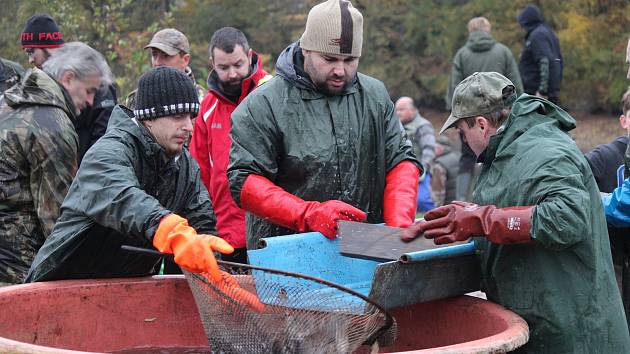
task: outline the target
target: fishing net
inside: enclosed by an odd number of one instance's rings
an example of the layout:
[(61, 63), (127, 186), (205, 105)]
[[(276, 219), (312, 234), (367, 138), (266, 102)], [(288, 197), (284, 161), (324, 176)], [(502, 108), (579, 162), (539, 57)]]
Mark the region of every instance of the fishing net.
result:
[(395, 337), (395, 327), (393, 319), (386, 311), (366, 297), (352, 290), (324, 280), (304, 275), (242, 264), (220, 261), (222, 276), (221, 281), (210, 281), (205, 276), (184, 271), (198, 308), (208, 341), (214, 353), (351, 353), (364, 344), (371, 345), (377, 341), (380, 346), (390, 345)]

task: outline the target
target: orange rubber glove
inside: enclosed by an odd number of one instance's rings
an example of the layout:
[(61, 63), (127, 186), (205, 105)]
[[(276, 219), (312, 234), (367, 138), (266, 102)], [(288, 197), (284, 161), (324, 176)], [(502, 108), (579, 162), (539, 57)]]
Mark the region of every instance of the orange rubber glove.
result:
[(242, 288), (239, 284), (235, 277), (224, 271), (220, 270), (219, 271), (221, 279), (218, 281), (213, 281), (207, 273), (201, 274), (205, 277), (215, 286), (232, 300), (257, 312), (264, 312), (265, 306), (256, 295)]
[(409, 241), (418, 236), (424, 234), (424, 238), (433, 239), (435, 244), (445, 244), (460, 241), (464, 241), (474, 236), (485, 236), (488, 241), (497, 244), (515, 244), (531, 242), (530, 227), (534, 206), (499, 208), (493, 205), (481, 206), (476, 204), (458, 201), (454, 201), (450, 204), (431, 210), (424, 215), (425, 219), (416, 223), (403, 232), (401, 239)]
[(153, 239), (153, 244), (160, 252), (174, 255), (174, 262), (190, 272), (199, 273), (208, 273), (213, 281), (221, 281), (221, 275), (213, 251), (218, 251), (225, 254), (233, 253), (234, 248), (221, 238), (210, 235), (197, 234), (194, 228), (190, 227), (187, 220), (175, 214), (169, 214), (161, 220)]
[(337, 234), (337, 220), (362, 221), (366, 219), (366, 213), (344, 202), (337, 200), (332, 200), (324, 202), (305, 201), (298, 197), (285, 191), (266, 178), (255, 174), (250, 174), (243, 185), (241, 193), (241, 204), (244, 209), (283, 227), (300, 232), (317, 231), (333, 240)]
[(410, 161), (402, 161), (387, 173), (384, 194), (384, 202), (383, 206), (384, 220), (386, 225), (394, 227), (407, 227), (414, 223), (417, 205), (417, 197), (419, 176), (421, 171), (415, 164)]

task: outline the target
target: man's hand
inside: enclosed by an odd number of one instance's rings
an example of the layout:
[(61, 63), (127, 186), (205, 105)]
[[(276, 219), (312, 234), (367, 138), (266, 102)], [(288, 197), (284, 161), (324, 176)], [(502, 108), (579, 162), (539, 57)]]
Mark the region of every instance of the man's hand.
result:
[(332, 200), (323, 202), (307, 201), (287, 192), (262, 176), (252, 174), (247, 177), (241, 192), (241, 204), (244, 209), (268, 221), (286, 228), (300, 232), (315, 231), (320, 232), (328, 238), (333, 239), (337, 236), (337, 220), (362, 221), (366, 219), (366, 213), (340, 200)]
[(359, 221), (360, 222), (366, 220), (366, 213), (348, 204), (338, 200), (331, 200), (322, 203), (316, 202), (311, 202), (311, 206), (307, 208), (305, 215), (305, 221), (309, 230), (320, 232), (329, 239), (335, 239), (337, 234), (337, 221), (340, 220)]
[(215, 281), (219, 281), (221, 277), (213, 251), (217, 251), (226, 254), (232, 253), (235, 249), (224, 240), (216, 236), (210, 235), (197, 234), (193, 227), (188, 226), (187, 220), (175, 214), (170, 214), (162, 219), (153, 238), (153, 244), (160, 252), (165, 253), (173, 254), (175, 263), (188, 271), (196, 273), (206, 273)]
[(434, 209), (426, 213), (424, 217), (427, 222), (424, 234), (425, 238), (434, 239), (435, 244), (443, 244), (466, 240), (473, 236), (483, 236), (483, 229), (479, 217), (481, 212), (480, 207), (476, 204), (458, 201), (451, 202), (451, 204)]
[(534, 206), (503, 208), (497, 208), (493, 205), (485, 206), (480, 206), (476, 204), (458, 201), (454, 201), (450, 204), (431, 210), (424, 215), (425, 220), (419, 221), (403, 232), (401, 238), (405, 241), (409, 241), (421, 235), (429, 239), (434, 239), (435, 244), (444, 244), (467, 240), (473, 236), (484, 236), (491, 242), (498, 244), (510, 244), (531, 242), (529, 231)]

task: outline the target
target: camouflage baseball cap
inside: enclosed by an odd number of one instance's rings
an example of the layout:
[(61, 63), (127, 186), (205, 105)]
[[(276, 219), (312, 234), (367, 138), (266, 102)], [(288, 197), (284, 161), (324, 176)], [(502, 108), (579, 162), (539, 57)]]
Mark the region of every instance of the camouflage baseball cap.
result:
[(180, 52), (189, 53), (190, 49), (190, 45), (186, 36), (181, 32), (172, 28), (168, 28), (156, 32), (148, 45), (144, 47), (144, 49), (151, 48), (155, 48), (160, 50), (170, 56), (176, 55)]
[(452, 102), (452, 110), (450, 115), (440, 130), (440, 134), (451, 127), (459, 120), (463, 118), (474, 117), (490, 113), (504, 107), (510, 107), (516, 98), (515, 88), (513, 83), (508, 79), (502, 75), (496, 72), (475, 72), (458, 84), (454, 91)]

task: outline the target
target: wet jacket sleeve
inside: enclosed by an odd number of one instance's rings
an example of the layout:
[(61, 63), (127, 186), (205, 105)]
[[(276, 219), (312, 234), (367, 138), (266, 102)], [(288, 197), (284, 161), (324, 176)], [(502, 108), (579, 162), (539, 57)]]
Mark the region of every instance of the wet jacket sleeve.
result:
[(537, 201), (532, 217), (530, 233), (539, 245), (552, 250), (562, 250), (573, 246), (589, 236), (591, 213), (589, 206), (589, 194), (583, 181), (584, 176), (569, 156), (543, 165), (543, 168), (536, 172), (536, 177), (527, 179), (525, 184), (519, 188), (519, 193), (532, 196), (532, 199)]
[(80, 191), (72, 202), (87, 216), (100, 225), (114, 229), (121, 233), (146, 238), (151, 240), (162, 217), (170, 213), (157, 200), (142, 189), (133, 168), (133, 157), (119, 152), (126, 150), (122, 143), (111, 142), (107, 149), (90, 150), (86, 156), (75, 180), (73, 188)]
[(607, 222), (611, 225), (618, 228), (623, 228), (630, 227), (630, 178), (626, 178), (621, 186), (617, 188), (610, 194), (603, 197), (603, 202), (606, 219)]
[(232, 196), (239, 207), (241, 207), (240, 195), (242, 187), (248, 175), (253, 174), (261, 175), (274, 183), (278, 170), (277, 158), (279, 155), (278, 148), (282, 146), (282, 140), (274, 129), (274, 119), (272, 111), (265, 97), (261, 95), (250, 96), (238, 106), (232, 114), (232, 123), (230, 134), (232, 141), (230, 152), (230, 161), (227, 172)]
[(186, 218), (191, 226), (199, 233), (217, 235), (216, 223), (216, 219), (208, 193), (201, 181), (200, 176), (200, 170), (192, 160), (191, 162), (194, 166), (191, 167), (191, 177), (187, 184), (191, 188), (187, 191), (188, 199), (185, 204), (186, 206), (180, 216)]
[(43, 131), (32, 136), (31, 142), (24, 142), (25, 149), (30, 167), (30, 188), (35, 210), (43, 232), (43, 236), (48, 237), (51, 233), (55, 223), (60, 214), (60, 207), (71, 185), (77, 169), (77, 157), (78, 141), (75, 135), (50, 133)]

